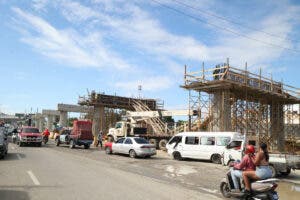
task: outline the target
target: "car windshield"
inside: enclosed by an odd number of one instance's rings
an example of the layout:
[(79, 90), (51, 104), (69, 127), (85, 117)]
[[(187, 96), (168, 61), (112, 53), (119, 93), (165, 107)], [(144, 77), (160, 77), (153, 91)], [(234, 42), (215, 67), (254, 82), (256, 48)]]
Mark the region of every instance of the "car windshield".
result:
[(25, 128), (21, 131), (24, 133), (39, 133), (39, 130), (36, 128)]
[(134, 138), (135, 142), (139, 144), (149, 144), (149, 143), (146, 139), (142, 138)]

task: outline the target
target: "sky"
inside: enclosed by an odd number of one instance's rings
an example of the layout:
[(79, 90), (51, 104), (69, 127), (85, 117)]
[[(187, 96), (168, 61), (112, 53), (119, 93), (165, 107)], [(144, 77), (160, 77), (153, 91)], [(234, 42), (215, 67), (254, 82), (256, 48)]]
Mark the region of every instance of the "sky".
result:
[(213, 0), (67, 0), (0, 0), (0, 112), (12, 113), (21, 112), (35, 112), (44, 109), (56, 109), (58, 103), (77, 104), (78, 97), (84, 95), (93, 90), (101, 93), (132, 97), (139, 96), (138, 85), (142, 86), (141, 96), (145, 98), (161, 99), (166, 109), (184, 109), (188, 107), (188, 92), (180, 87), (184, 80), (184, 66), (187, 65), (187, 71), (201, 71), (203, 61), (206, 68), (213, 68), (216, 64), (224, 63), (228, 57), (232, 66), (243, 69), (246, 61), (250, 71), (257, 73), (261, 67), (264, 75), (293, 86), (300, 88), (300, 2), (285, 0), (229, 1)]

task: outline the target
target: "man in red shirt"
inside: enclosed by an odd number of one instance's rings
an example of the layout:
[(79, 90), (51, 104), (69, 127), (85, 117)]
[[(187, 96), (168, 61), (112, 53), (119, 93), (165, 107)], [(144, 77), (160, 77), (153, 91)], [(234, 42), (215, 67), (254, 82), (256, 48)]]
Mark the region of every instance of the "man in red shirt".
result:
[(44, 136), (48, 137), (50, 134), (49, 130), (46, 128), (43, 133)]
[(252, 160), (251, 157), (254, 157), (255, 150), (253, 145), (247, 145), (245, 151), (245, 155), (240, 163), (235, 163), (232, 170), (231, 171), (231, 176), (234, 184), (234, 188), (233, 192), (239, 192), (239, 183), (241, 177), (242, 179), (242, 172), (245, 171), (255, 171), (255, 165)]

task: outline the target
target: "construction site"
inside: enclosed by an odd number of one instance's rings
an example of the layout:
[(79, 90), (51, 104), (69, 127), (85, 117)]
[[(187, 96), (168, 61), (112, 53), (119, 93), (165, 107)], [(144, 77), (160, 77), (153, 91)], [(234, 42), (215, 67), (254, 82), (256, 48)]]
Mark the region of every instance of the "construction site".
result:
[[(272, 79), (272, 77), (264, 77), (260, 69), (259, 74), (255, 74), (247, 70), (247, 64), (243, 67), (236, 68), (231, 66), (228, 59), (226, 63), (207, 68), (199, 66), (199, 71), (189, 71), (186, 65), (184, 69), (184, 79), (183, 84), (179, 86), (187, 91), (188, 105), (188, 110), (165, 110), (162, 101), (155, 99), (132, 98), (106, 94), (93, 91), (84, 96), (80, 96), (78, 100), (78, 105), (58, 104), (56, 110), (45, 110), (32, 116), (34, 123), (41, 131), (45, 126), (53, 131), (53, 124), (56, 120), (61, 127), (67, 127), (68, 112), (75, 112), (84, 113), (84, 118), (92, 120), (93, 124), (93, 133), (95, 137), (100, 130), (107, 136), (108, 140), (114, 141), (118, 137), (126, 135), (135, 134), (130, 129), (136, 127), (143, 127), (146, 129), (140, 129), (139, 134), (142, 134), (159, 148), (163, 149), (170, 137), (177, 133), (187, 131), (201, 131), (220, 132), (229, 131), (238, 132), (246, 135), (250, 143), (254, 144), (258, 144), (262, 142), (267, 143), (272, 151), (283, 152), (294, 152), (299, 151), (300, 124), (299, 120), (300, 110), (300, 89)], [(180, 124), (167, 122), (163, 117), (175, 117), (178, 116), (186, 116), (186, 122)], [(110, 128), (115, 127), (118, 123), (116, 131), (119, 133), (110, 132)], [(119, 122), (123, 120), (123, 125)]]

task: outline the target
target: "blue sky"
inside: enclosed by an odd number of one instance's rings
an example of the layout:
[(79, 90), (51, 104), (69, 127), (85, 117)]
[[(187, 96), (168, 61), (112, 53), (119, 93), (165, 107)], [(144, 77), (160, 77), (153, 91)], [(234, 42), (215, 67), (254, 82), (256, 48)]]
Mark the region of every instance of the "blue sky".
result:
[[(138, 96), (138, 85), (142, 85), (142, 97), (163, 99), (166, 108), (187, 108), (188, 93), (179, 87), (183, 82), (184, 64), (192, 71), (200, 69), (203, 61), (208, 68), (225, 61), (228, 56), (233, 66), (242, 68), (247, 61), (250, 70), (257, 72), (260, 67), (264, 74), (299, 88), (300, 62), (300, 1), (232, 1), (210, 0), (86, 0), (79, 1), (60, 0), (0, 0), (0, 85), (0, 111), (10, 113), (46, 109), (55, 109), (58, 103), (76, 104), (79, 95), (85, 95), (90, 90), (125, 96)], [(187, 15), (183, 15), (169, 8), (177, 9)], [(169, 7), (162, 7), (159, 3)]]

